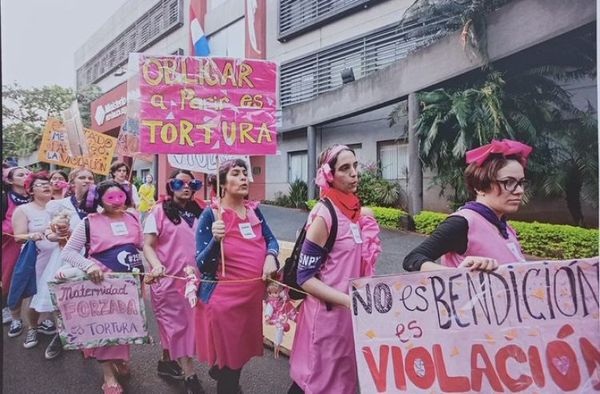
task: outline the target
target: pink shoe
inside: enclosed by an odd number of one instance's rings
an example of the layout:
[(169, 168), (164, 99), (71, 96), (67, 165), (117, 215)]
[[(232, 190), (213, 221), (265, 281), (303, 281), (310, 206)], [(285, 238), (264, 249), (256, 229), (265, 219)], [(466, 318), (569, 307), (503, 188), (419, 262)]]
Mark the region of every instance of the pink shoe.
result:
[(110, 385), (110, 386), (105, 383), (102, 386), (103, 393), (106, 394), (121, 394), (123, 393), (123, 389), (121, 385), (117, 383), (116, 385)]

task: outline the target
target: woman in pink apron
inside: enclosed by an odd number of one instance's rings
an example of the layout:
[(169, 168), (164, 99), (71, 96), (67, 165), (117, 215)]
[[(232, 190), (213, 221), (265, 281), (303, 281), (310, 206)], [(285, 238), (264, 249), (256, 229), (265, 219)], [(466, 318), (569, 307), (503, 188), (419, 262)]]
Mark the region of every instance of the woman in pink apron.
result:
[[(475, 200), (466, 204), (440, 224), (430, 237), (406, 256), (403, 264), (406, 271), (424, 271), (458, 267), (468, 267), (472, 270), (490, 271), (502, 264), (525, 261), (515, 230), (506, 222), (506, 216), (517, 211), (522, 201), (526, 184), (524, 172), (528, 157), (532, 150), (530, 146), (506, 139), (501, 141), (494, 140), (489, 144), (466, 152), (467, 168), (464, 173), (468, 190)], [(441, 257), (442, 266), (434, 262)]]
[[(129, 195), (123, 186), (112, 180), (102, 182), (96, 186), (92, 185), (84, 196), (83, 207), (89, 214), (77, 227), (71, 236), (62, 253), (64, 261), (86, 272), (90, 279), (95, 283), (100, 283), (107, 272), (130, 272), (135, 268), (143, 270), (142, 261), (138, 250), (142, 248), (142, 234), (138, 216), (125, 210), (130, 203)], [(101, 363), (104, 377), (103, 392), (113, 394), (122, 393), (122, 388), (117, 379), (117, 375), (129, 375), (130, 348), (128, 344), (85, 349), (84, 356), (95, 358)], [(80, 252), (86, 243), (85, 221), (89, 221), (89, 248), (88, 257), (81, 256)], [(102, 213), (95, 213), (99, 205), (103, 208)]]
[[(262, 302), (265, 291), (264, 280), (278, 269), (277, 257), (279, 247), (258, 207), (258, 203), (246, 200), (249, 190), (246, 163), (241, 160), (229, 160), (219, 167), (222, 220), (218, 220), (217, 206), (213, 205), (211, 209), (205, 209), (200, 218), (196, 236), (196, 261), (199, 269), (202, 273), (197, 314), (197, 350), (200, 361), (211, 365), (210, 376), (217, 380), (217, 394), (235, 394), (241, 392), (239, 381), (242, 368), (251, 358), (263, 355), (262, 312)], [(221, 244), (224, 248), (226, 273), (222, 276)]]
[[(4, 303), (7, 300), (12, 276), (20, 251), (21, 247), (15, 240), (13, 236), (12, 216), (16, 208), (20, 205), (28, 203), (30, 200), (24, 188), (24, 182), (30, 171), (21, 167), (9, 167), (3, 169), (3, 179), (4, 187), (2, 191), (2, 297)], [(2, 312), (3, 324), (11, 323), (8, 335), (10, 337), (15, 337), (21, 334), (23, 327), (20, 316), (21, 312), (20, 306), (11, 312), (6, 305)]]
[[(350, 279), (373, 273), (373, 265), (380, 250), (377, 246), (379, 229), (371, 211), (362, 207), (356, 193), (358, 183), (357, 160), (353, 151), (346, 146), (334, 145), (320, 154), (319, 167), (315, 181), (321, 189), (321, 198), (332, 204), (337, 220), (337, 229), (332, 229), (333, 217), (324, 202), (318, 202), (308, 216), (306, 238), (302, 248), (297, 274), (297, 281), (308, 294), (301, 306), (290, 359), (290, 374), (293, 381), (288, 393), (308, 393), (312, 394), (331, 393), (356, 393), (358, 385), (350, 307), (351, 301), (348, 291)], [(330, 232), (336, 230), (335, 242), (329, 251), (325, 248)]]
[(158, 325), (163, 353), (163, 357), (158, 363), (158, 375), (184, 380), (186, 391), (191, 394), (203, 393), (200, 381), (194, 371), (193, 358), (196, 354), (195, 344), (194, 309), (185, 296), (186, 281), (163, 276), (167, 274), (171, 276), (186, 277), (185, 267), (195, 268), (195, 249), (189, 245), (194, 238), (202, 210), (193, 199), (193, 194), (202, 187), (202, 182), (195, 179), (189, 170), (174, 170), (167, 183), (167, 199), (154, 207), (147, 216), (144, 225), (144, 256), (153, 269), (149, 276), (161, 278), (153, 283), (150, 288), (153, 309)]

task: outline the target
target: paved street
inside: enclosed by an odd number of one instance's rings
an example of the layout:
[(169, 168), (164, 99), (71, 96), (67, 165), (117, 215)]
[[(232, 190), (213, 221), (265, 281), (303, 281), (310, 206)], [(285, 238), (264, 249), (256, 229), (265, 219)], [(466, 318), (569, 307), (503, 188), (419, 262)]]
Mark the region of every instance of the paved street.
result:
[[(3, 393), (11, 394), (24, 393), (32, 394), (43, 393), (99, 393), (102, 379), (99, 365), (93, 360), (84, 360), (80, 351), (69, 351), (52, 361), (45, 360), (43, 353), (51, 337), (40, 336), (40, 344), (35, 348), (27, 350), (23, 348), (24, 334), (16, 338), (8, 338), (6, 334), (8, 326), (4, 326), (3, 337)], [(243, 370), (241, 384), (246, 394), (274, 394), (285, 393), (291, 382), (288, 373), (288, 359), (284, 357), (276, 360), (270, 350), (265, 349), (264, 357), (253, 359)], [(159, 343), (151, 345), (136, 346), (132, 347), (132, 376), (123, 384), (127, 393), (177, 393), (182, 391), (183, 385), (163, 380), (156, 375), (156, 363), (161, 353)], [(386, 230), (382, 231), (383, 251), (377, 270), (377, 274), (387, 274), (401, 271), (401, 263), (404, 256), (408, 251), (422, 240), (421, 236), (409, 233)], [(275, 235), (282, 240), (293, 242), (296, 230), (306, 221), (307, 213), (303, 211), (263, 205), (261, 208)], [(198, 375), (202, 381), (207, 393), (216, 393), (216, 385), (208, 376), (206, 366), (197, 364)], [(150, 332), (154, 339), (158, 338), (157, 328), (148, 304), (147, 306)]]

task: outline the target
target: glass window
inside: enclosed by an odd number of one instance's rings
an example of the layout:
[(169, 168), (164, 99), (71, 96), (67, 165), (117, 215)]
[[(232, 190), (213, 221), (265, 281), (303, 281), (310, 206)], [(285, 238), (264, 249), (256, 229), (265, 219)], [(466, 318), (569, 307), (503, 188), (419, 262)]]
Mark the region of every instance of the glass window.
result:
[(383, 179), (390, 180), (406, 179), (408, 175), (408, 145), (406, 141), (385, 141), (383, 142), (378, 142), (378, 160)]
[(307, 151), (299, 151), (295, 152), (288, 152), (288, 180), (290, 183), (298, 179), (302, 180), (307, 183), (308, 179), (307, 172), (308, 166), (308, 162)]

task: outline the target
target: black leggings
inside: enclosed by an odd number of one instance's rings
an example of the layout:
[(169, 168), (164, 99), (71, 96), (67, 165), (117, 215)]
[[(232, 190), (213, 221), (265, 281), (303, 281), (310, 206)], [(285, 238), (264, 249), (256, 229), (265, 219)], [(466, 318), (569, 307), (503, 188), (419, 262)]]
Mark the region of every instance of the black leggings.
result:
[(293, 382), (289, 389), (287, 394), (304, 394), (304, 392), (300, 386), (295, 382)]
[(236, 394), (241, 392), (239, 384), (240, 377), (241, 373), (241, 369), (234, 370), (227, 367), (224, 367), (218, 370), (217, 390), (217, 394)]

